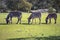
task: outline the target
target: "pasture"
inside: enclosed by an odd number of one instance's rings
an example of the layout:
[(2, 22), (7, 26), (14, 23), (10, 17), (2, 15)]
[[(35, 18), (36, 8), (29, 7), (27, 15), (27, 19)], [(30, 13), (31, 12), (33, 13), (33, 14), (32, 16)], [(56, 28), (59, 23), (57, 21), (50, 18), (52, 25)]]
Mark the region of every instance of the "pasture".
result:
[[(6, 24), (5, 19), (8, 14), (9, 13), (3, 13), (5, 14), (1, 13), (0, 14), (0, 40), (4, 40), (16, 38), (22, 38), (35, 37), (43, 37), (56, 36), (60, 36), (60, 14), (56, 14), (58, 15), (57, 20), (57, 24), (54, 24), (54, 19), (52, 19), (52, 23), (50, 24), (45, 24), (45, 19), (48, 14), (46, 13), (42, 13), (41, 23), (40, 25), (38, 19), (36, 19), (37, 21), (36, 25), (35, 23), (31, 24), (27, 24), (28, 22), (27, 18), (28, 18), (30, 14), (28, 13), (23, 13), (22, 16), (22, 24), (16, 24), (17, 20), (17, 18), (13, 18), (13, 21), (12, 22), (14, 23), (10, 24)], [(33, 40), (32, 38), (31, 40)]]

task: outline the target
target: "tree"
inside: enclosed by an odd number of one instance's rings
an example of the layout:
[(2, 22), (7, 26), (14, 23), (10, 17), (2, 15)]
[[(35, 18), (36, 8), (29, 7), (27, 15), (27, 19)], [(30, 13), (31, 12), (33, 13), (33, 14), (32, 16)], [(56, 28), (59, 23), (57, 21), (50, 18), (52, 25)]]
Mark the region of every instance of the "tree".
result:
[(15, 10), (17, 9), (17, 3), (19, 3), (15, 0), (7, 0), (6, 3), (8, 9)]
[(6, 12), (7, 7), (5, 3), (5, 0), (3, 1), (4, 0), (0, 0), (0, 12)]
[(18, 7), (18, 9), (24, 8), (22, 9), (25, 10), (30, 11), (32, 6), (32, 4), (28, 2), (26, 1), (28, 0), (19, 0)]
[[(0, 9), (2, 6), (4, 9), (5, 5), (4, 7), (5, 4), (6, 5), (8, 6), (6, 8), (10, 9), (13, 10), (11, 9), (18, 10), (27, 11), (33, 9), (33, 10), (43, 8), (49, 8), (47, 7), (51, 6), (57, 10), (60, 11), (60, 0), (0, 0)], [(2, 3), (4, 4), (3, 6), (2, 5), (1, 7), (1, 1), (5, 1), (3, 2)], [(5, 3), (6, 1), (6, 4)]]
[(60, 0), (55, 0), (55, 5), (54, 6), (59, 13), (60, 11)]
[(32, 4), (28, 2), (26, 1), (28, 0), (7, 0), (7, 2), (6, 3), (8, 8), (14, 10), (27, 10), (27, 11), (31, 10)]

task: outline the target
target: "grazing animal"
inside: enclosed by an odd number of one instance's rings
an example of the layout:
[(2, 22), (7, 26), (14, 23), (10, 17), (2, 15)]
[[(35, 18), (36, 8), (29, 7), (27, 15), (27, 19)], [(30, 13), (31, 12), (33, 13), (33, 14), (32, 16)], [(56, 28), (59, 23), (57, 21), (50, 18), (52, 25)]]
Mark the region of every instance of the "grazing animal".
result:
[(33, 19), (38, 18), (39, 18), (39, 23), (40, 25), (41, 17), (41, 13), (39, 12), (32, 12), (32, 13), (28, 18), (28, 23), (29, 25), (32, 18), (32, 22), (33, 24)]
[(19, 20), (21, 24), (22, 13), (18, 11), (13, 11), (9, 13), (6, 18), (6, 23), (9, 24), (7, 23), (12, 23), (12, 19), (13, 17), (17, 17), (18, 19), (17, 23), (15, 24), (18, 24)]
[(55, 22), (56, 25), (57, 15), (56, 13), (50, 13), (52, 14), (48, 14), (48, 17), (47, 15), (45, 22), (46, 20), (46, 25), (48, 23), (48, 19), (49, 19), (49, 23), (51, 23), (51, 19), (54, 18)]
[[(38, 18), (39, 18), (39, 25), (41, 21), (41, 13), (47, 12), (49, 10), (47, 9), (39, 9), (37, 10), (32, 10), (29, 12), (33, 13), (29, 16), (28, 20), (28, 24), (29, 24), (31, 19), (32, 19), (32, 23), (33, 23), (33, 19)], [(35, 21), (36, 21), (36, 20), (35, 19)]]

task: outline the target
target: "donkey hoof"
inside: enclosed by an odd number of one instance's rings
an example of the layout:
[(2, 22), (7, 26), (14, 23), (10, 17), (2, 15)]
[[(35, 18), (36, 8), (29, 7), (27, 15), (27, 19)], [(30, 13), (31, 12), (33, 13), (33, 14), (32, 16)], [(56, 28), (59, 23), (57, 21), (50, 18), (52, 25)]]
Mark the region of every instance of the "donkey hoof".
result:
[(51, 22), (48, 23), (51, 24)]
[(46, 24), (48, 24), (47, 22)]
[(7, 22), (6, 24), (8, 24)]
[(57, 22), (53, 23), (56, 24), (56, 23)]
[(30, 24), (29, 22), (28, 24)]
[(29, 22), (28, 24), (30, 24)]

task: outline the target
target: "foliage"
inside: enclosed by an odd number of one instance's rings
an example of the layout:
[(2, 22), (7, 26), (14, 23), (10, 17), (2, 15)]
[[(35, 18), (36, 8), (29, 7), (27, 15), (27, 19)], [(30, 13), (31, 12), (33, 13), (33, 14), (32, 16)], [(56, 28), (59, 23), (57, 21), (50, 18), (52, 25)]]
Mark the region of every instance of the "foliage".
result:
[(8, 8), (10, 9), (17, 10), (21, 10), (19, 9), (26, 10), (30, 10), (32, 6), (33, 5), (25, 0), (8, 0), (6, 3)]
[[(0, 9), (1, 7), (6, 8), (9, 10), (11, 9), (12, 10), (16, 10), (27, 11), (32, 10), (30, 9), (34, 10), (42, 8), (47, 8), (51, 6), (57, 10), (58, 12), (60, 9), (60, 0), (4, 0), (0, 0), (1, 5), (2, 4), (6, 5), (6, 7), (2, 6), (4, 5), (1, 6), (0, 4)], [(1, 3), (1, 1), (2, 1), (4, 2)]]
[(18, 9), (22, 9), (21, 8), (23, 9), (24, 7), (24, 10), (30, 11), (32, 6), (33, 5), (25, 0), (20, 0), (18, 4)]
[(48, 10), (49, 13), (56, 13), (56, 9), (52, 8), (54, 7), (49, 7)]

